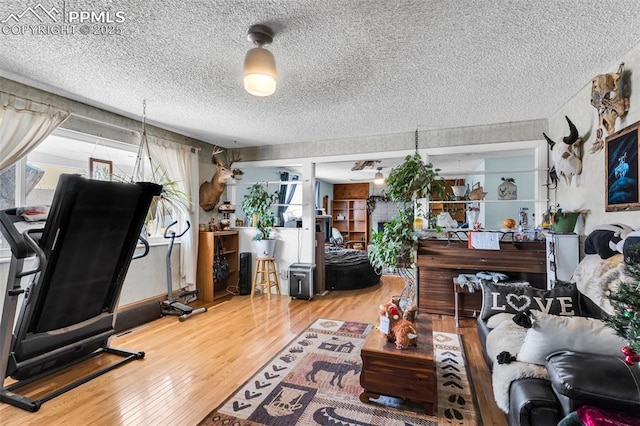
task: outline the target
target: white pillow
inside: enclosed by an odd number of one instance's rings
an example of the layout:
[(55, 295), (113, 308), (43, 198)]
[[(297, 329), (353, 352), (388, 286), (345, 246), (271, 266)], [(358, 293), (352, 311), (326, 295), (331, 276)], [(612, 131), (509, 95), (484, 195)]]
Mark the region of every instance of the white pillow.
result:
[(518, 361), (544, 365), (546, 357), (555, 352), (564, 350), (622, 357), (620, 349), (626, 344), (625, 340), (615, 334), (614, 330), (598, 319), (574, 316), (557, 316), (531, 310), (533, 326), (527, 332), (523, 345), (517, 356)]

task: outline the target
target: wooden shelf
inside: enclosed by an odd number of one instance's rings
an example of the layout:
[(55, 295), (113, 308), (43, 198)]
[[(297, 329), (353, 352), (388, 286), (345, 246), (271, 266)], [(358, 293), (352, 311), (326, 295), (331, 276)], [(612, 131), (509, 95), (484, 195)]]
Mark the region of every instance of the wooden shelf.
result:
[[(199, 232), (198, 254), (196, 284), (199, 291), (198, 299), (203, 301), (210, 302), (227, 295), (226, 289), (231, 286), (237, 286), (239, 281), (239, 266), (238, 237), (239, 231), (231, 231)], [(222, 249), (221, 253), (225, 256), (229, 266), (229, 275), (226, 280), (219, 282), (214, 282), (213, 277), (213, 265), (216, 248), (215, 244), (222, 244)]]
[[(369, 219), (367, 209), (367, 199), (369, 196), (369, 183), (361, 183), (359, 184), (338, 184), (334, 185), (334, 198), (332, 202), (332, 207), (331, 214), (334, 227), (339, 230), (345, 240), (365, 249), (368, 244), (369, 226)], [(339, 215), (342, 219), (337, 219)]]
[(500, 200), (487, 199), (483, 200), (449, 200), (445, 201), (437, 200), (429, 200), (424, 203), (431, 204), (458, 204), (477, 203), (481, 204), (490, 203), (512, 203), (535, 202), (548, 202), (548, 199), (524, 199), (504, 200)]
[(539, 168), (535, 169), (517, 169), (513, 170), (485, 171), (472, 170), (472, 171), (446, 172), (439, 172), (439, 175), (443, 177), (454, 176), (465, 176), (486, 175), (490, 175), (501, 174), (506, 175), (513, 174), (532, 173), (536, 172), (547, 173), (549, 169), (545, 168)]
[[(350, 242), (361, 242), (365, 248), (368, 243), (368, 226), (369, 226), (366, 200), (360, 199), (350, 199), (348, 200), (333, 200), (332, 205), (332, 218), (333, 226), (340, 231), (344, 239)], [(339, 215), (342, 219), (337, 219)]]

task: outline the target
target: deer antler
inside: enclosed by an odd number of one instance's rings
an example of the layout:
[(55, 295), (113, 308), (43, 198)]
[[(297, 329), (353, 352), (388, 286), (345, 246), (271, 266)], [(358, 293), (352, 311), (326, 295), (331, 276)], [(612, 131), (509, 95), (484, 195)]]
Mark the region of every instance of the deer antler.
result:
[(216, 145), (214, 145), (212, 155), (212, 163), (218, 165), (222, 164), (216, 157), (217, 154), (220, 154), (224, 152), (224, 149), (221, 148)]
[(242, 160), (241, 156), (238, 155), (237, 156), (235, 152), (233, 154), (232, 152), (232, 157), (228, 164), (228, 167), (231, 168), (232, 164), (235, 162), (240, 161)]

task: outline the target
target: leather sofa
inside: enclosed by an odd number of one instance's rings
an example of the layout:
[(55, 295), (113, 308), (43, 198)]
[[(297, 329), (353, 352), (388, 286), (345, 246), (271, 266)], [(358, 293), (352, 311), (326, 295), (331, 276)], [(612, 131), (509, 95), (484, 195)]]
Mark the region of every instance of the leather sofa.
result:
[[(583, 405), (591, 405), (618, 411), (624, 411), (636, 415), (640, 412), (640, 367), (629, 368), (620, 358), (564, 351), (554, 353), (547, 357), (546, 367), (551, 379), (527, 378), (519, 379), (512, 382), (509, 389), (509, 406), (508, 421), (509, 425), (535, 426), (544, 426), (555, 425), (570, 413)], [(486, 341), (489, 330), (486, 321), (478, 318), (477, 324), (478, 334), (483, 347), (483, 353), (488, 366), (491, 370), (495, 361), (488, 358)], [(600, 319), (606, 314), (587, 297), (580, 298), (582, 315)]]

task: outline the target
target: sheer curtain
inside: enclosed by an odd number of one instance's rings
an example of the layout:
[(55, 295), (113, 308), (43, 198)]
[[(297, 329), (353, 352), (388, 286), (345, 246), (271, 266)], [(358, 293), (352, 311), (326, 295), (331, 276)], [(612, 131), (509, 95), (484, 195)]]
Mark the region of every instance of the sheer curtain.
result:
[(0, 172), (7, 168), (26, 155), (48, 136), (68, 118), (69, 113), (51, 106), (37, 103), (2, 92), (0, 92)]
[[(198, 192), (196, 187), (197, 181), (196, 175), (197, 169), (197, 153), (195, 149), (189, 146), (168, 141), (152, 136), (147, 136), (148, 146), (152, 160), (161, 170), (170, 179), (176, 181), (177, 189), (183, 192), (189, 201), (184, 213), (191, 224), (191, 229), (181, 237), (180, 262), (180, 276), (189, 285), (194, 285), (196, 281), (198, 231), (197, 212), (194, 206), (198, 206)], [(178, 225), (177, 233), (182, 232), (185, 225)]]

